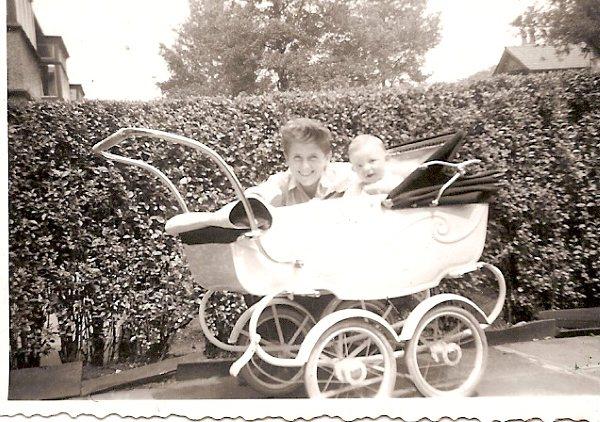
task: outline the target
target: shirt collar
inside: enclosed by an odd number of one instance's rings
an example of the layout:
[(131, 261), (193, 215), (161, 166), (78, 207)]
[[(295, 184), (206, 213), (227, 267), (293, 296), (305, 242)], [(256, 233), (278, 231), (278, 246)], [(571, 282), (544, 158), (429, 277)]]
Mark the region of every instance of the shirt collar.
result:
[[(317, 196), (321, 193), (329, 193), (329, 189), (335, 188), (335, 179), (333, 170), (331, 165), (328, 165), (322, 175), (319, 181), (317, 188)], [(288, 168), (289, 181), (288, 186), (290, 190), (297, 188), (298, 186), (296, 179), (292, 175)]]

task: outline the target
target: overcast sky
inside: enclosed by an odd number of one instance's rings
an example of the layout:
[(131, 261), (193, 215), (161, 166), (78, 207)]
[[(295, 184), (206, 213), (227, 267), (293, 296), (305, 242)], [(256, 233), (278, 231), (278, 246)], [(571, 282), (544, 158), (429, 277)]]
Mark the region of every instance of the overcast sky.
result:
[[(159, 43), (170, 45), (175, 41), (175, 30), (179, 24), (183, 23), (189, 13), (188, 0), (33, 0), (33, 7), (42, 29), (46, 35), (59, 35), (63, 37), (70, 55), (67, 64), (70, 83), (82, 83), (88, 99), (145, 100), (159, 98), (161, 94), (156, 82), (168, 79), (169, 74), (165, 63), (159, 53)], [(441, 12), (441, 43), (427, 54), (425, 71), (431, 74), (430, 82), (457, 80), (494, 65), (498, 62), (505, 46), (520, 44), (520, 39), (509, 23), (534, 0), (428, 0), (430, 12)]]

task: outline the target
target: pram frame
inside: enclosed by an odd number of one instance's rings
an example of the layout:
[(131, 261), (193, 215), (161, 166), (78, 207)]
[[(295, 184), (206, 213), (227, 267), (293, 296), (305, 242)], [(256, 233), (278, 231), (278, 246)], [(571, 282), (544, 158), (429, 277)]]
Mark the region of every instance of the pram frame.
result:
[[(269, 364), (282, 367), (301, 367), (306, 364), (313, 349), (320, 338), (329, 328), (342, 321), (357, 318), (368, 320), (380, 327), (398, 343), (410, 340), (422, 318), (431, 310), (442, 303), (459, 302), (474, 310), (482, 327), (490, 325), (501, 312), (506, 293), (506, 283), (499, 269), (489, 263), (479, 262), (472, 268), (463, 268), (460, 274), (448, 274), (449, 277), (457, 277), (463, 274), (483, 268), (489, 269), (497, 281), (499, 288), (499, 294), (495, 305), (489, 315), (470, 299), (454, 294), (440, 294), (423, 300), (410, 314), (406, 320), (391, 324), (380, 316), (370, 311), (359, 309), (348, 309), (335, 311), (316, 322), (300, 346), (297, 355), (293, 358), (280, 358), (270, 355), (259, 343), (261, 338), (257, 331), (258, 318), (268, 305), (284, 304), (290, 306), (301, 306), (281, 298), (292, 292), (282, 291), (264, 296), (261, 300), (242, 314), (230, 336), (229, 341), (235, 343), (243, 327), (248, 321), (250, 340), (249, 345), (226, 344), (215, 337), (211, 332), (205, 319), (205, 311), (207, 303), (213, 291), (207, 291), (200, 305), (200, 323), (205, 336), (210, 343), (224, 350), (244, 353), (231, 365), (230, 374), (236, 376), (242, 368), (256, 354)], [(298, 261), (279, 261), (272, 258), (264, 248), (260, 240), (261, 230), (251, 206), (238, 179), (229, 165), (216, 152), (199, 142), (182, 136), (151, 129), (130, 127), (121, 129), (93, 146), (93, 152), (109, 160), (138, 167), (158, 177), (174, 196), (184, 214), (189, 212), (183, 197), (176, 187), (161, 170), (143, 161), (129, 158), (108, 152), (110, 148), (117, 146), (129, 138), (144, 137), (159, 139), (192, 148), (209, 157), (228, 178), (248, 217), (250, 230), (243, 235), (253, 240), (261, 254), (274, 263), (299, 267), (303, 264)], [(425, 165), (441, 164), (456, 167), (462, 175), (465, 166), (477, 161), (472, 160), (458, 165), (444, 162), (431, 162)], [(437, 201), (444, 191), (457, 177), (442, 187), (432, 206), (437, 205)], [(402, 349), (394, 352), (395, 357), (400, 357), (405, 353)], [(322, 292), (314, 291), (310, 295), (319, 296)]]

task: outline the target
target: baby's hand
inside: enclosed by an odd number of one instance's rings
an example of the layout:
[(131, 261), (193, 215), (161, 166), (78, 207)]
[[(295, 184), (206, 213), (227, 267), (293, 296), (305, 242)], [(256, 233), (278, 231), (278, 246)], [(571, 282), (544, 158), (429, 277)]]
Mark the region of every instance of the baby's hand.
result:
[(402, 182), (402, 179), (400, 178), (387, 177), (368, 185), (363, 186), (363, 191), (369, 194), (377, 194), (388, 193), (391, 191)]
[(377, 182), (364, 186), (363, 191), (368, 194), (376, 194), (387, 193), (387, 192), (381, 184)]

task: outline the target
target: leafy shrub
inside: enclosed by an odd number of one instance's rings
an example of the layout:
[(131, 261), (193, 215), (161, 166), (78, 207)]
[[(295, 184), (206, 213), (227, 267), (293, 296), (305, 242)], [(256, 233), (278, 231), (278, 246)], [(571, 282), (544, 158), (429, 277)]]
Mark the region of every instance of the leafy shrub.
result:
[[(191, 282), (176, 241), (164, 234), (164, 222), (178, 212), (177, 205), (157, 180), (135, 168), (112, 164), (91, 154), (92, 145), (122, 127), (134, 126), (165, 130), (201, 141), (222, 155), (247, 187), (286, 167), (277, 140), (277, 128), (292, 116), (309, 116), (327, 123), (334, 135), (334, 160), (347, 159), (345, 151), (349, 139), (360, 132), (378, 135), (391, 147), (411, 138), (435, 134), (453, 128), (470, 129), (469, 141), (461, 153), (466, 158), (477, 157), (506, 171), (507, 185), (491, 208), (487, 247), (482, 259), (500, 266), (511, 287), (506, 316), (512, 321), (528, 319), (540, 309), (597, 305), (600, 301), (599, 265), (598, 136), (600, 129), (600, 75), (583, 71), (523, 76), (501, 76), (464, 85), (435, 84), (430, 89), (293, 93), (235, 99), (202, 98), (141, 103), (91, 101), (82, 103), (37, 102), (9, 106), (9, 146), (10, 340), (13, 366), (35, 365), (38, 355), (46, 346), (41, 339), (46, 315), (55, 311), (59, 315), (64, 360), (83, 359), (99, 363), (106, 342), (117, 341), (122, 358), (145, 359), (163, 356), (169, 336), (195, 314), (201, 289)], [(181, 190), (192, 210), (212, 210), (230, 201), (234, 194), (226, 179), (206, 159), (174, 146), (164, 147), (146, 138), (121, 147), (123, 154), (143, 158), (162, 168)], [(211, 320), (215, 331), (221, 334), (240, 309), (228, 302)], [(121, 338), (109, 338), (116, 323), (122, 324)]]

